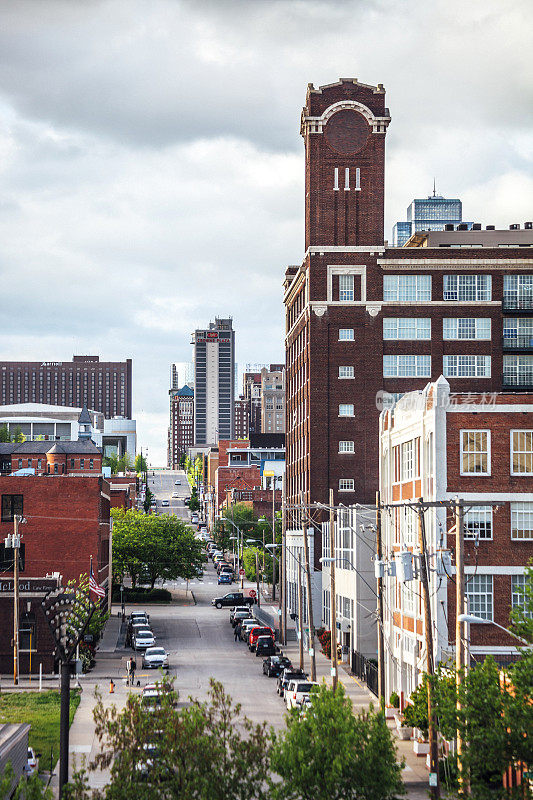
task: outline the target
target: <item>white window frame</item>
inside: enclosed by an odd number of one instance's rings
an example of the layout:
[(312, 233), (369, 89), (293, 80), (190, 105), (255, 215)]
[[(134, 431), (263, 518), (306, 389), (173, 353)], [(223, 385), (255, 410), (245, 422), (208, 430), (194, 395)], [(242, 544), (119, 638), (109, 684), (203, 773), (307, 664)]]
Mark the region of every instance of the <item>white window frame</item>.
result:
[(512, 609), (522, 608), (525, 612), (525, 615), (530, 618), (533, 616), (530, 612), (525, 611), (525, 601), (526, 599), (524, 595), (525, 588), (527, 584), (527, 577), (525, 573), (520, 574), (511, 575), (511, 605)]
[(353, 274), (339, 274), (339, 302), (354, 302), (355, 283)]
[[(467, 575), (465, 586), (468, 613), (479, 617), (488, 621), (493, 621), (494, 609), (494, 595), (493, 576), (484, 574)], [(478, 599), (479, 605), (473, 607), (472, 600)], [(485, 610), (481, 609), (482, 598), (484, 598)]]
[[(341, 341), (354, 341), (354, 329), (339, 329), (339, 336), (338, 340)], [(342, 335), (343, 333), (348, 335)]]
[(418, 340), (431, 340), (431, 318), (417, 317), (385, 317), (383, 320), (383, 339), (389, 341), (403, 340), (407, 341)]
[[(479, 273), (444, 274), (443, 278), (443, 298), (445, 301), (466, 302), (487, 302), (492, 300), (492, 282), (490, 274)], [(466, 296), (473, 289), (472, 296)]]
[[(391, 378), (431, 377), (431, 355), (421, 354), (407, 355), (400, 354), (396, 355), (383, 355), (383, 376)], [(413, 368), (409, 373), (399, 374), (402, 368), (406, 368), (412, 362)], [(404, 363), (399, 359), (405, 359)]]
[[(341, 417), (353, 418), (355, 416), (354, 411), (354, 404), (339, 404), (339, 409), (338, 416)], [(343, 413), (342, 414), (341, 409), (351, 409), (351, 413)]]
[(354, 366), (339, 366), (338, 371), (338, 379), (354, 379), (355, 377), (354, 370)]
[(427, 302), (431, 301), (432, 286), (432, 276), (425, 274), (417, 274), (413, 275), (405, 274), (397, 274), (393, 275), (384, 275), (383, 280), (383, 298), (385, 302), (393, 302), (397, 303), (410, 302)]
[(346, 454), (352, 454), (355, 452), (354, 441), (348, 440), (340, 440), (339, 443), (339, 453)]
[[(512, 476), (522, 476), (529, 477), (533, 475), (533, 429), (512, 429), (510, 432), (510, 468)], [(515, 471), (514, 458), (516, 452), (529, 457), (531, 467), (529, 471)], [(522, 434), (529, 435), (531, 450), (515, 451), (515, 441), (514, 443), (515, 434)]]
[[(491, 318), (487, 317), (460, 317), (445, 317), (443, 320), (443, 340), (450, 341), (456, 340), (461, 341), (476, 340), (487, 341), (491, 341)], [(461, 335), (461, 323), (473, 323), (474, 335), (470, 336)], [(488, 322), (488, 327), (484, 324)]]
[[(511, 515), (511, 541), (533, 541), (533, 502), (529, 501), (518, 501), (510, 503)], [(530, 535), (517, 535), (515, 532), (519, 530)], [(530, 528), (526, 528), (526, 520), (529, 527)]]
[[(491, 378), (491, 355), (473, 355), (475, 354), (461, 355), (451, 354), (443, 356), (443, 376), (447, 377), (460, 379), (476, 377), (477, 378)], [(473, 371), (469, 371), (468, 374), (458, 374), (467, 367), (473, 367)], [(455, 358), (455, 362), (451, 361)]]
[[(493, 510), (492, 506), (478, 506), (465, 510), (463, 519), (464, 525), (464, 540), (470, 540), (489, 541), (493, 539)], [(491, 535), (486, 535), (487, 525)], [(472, 529), (467, 528), (470, 521)], [(479, 526), (476, 532), (475, 525)]]
[[(460, 429), (460, 476), (467, 476), (486, 477), (491, 475), (491, 433), (490, 429)], [(482, 471), (474, 470), (466, 472), (463, 468), (464, 462), (462, 457), (470, 455), (474, 456), (478, 454), (481, 455), (486, 454), (486, 461), (487, 471)], [(464, 450), (464, 436), (468, 434), (486, 434), (486, 439), (487, 443), (486, 450)]]
[(354, 479), (342, 478), (339, 481), (339, 487), (338, 492), (353, 492), (355, 484)]

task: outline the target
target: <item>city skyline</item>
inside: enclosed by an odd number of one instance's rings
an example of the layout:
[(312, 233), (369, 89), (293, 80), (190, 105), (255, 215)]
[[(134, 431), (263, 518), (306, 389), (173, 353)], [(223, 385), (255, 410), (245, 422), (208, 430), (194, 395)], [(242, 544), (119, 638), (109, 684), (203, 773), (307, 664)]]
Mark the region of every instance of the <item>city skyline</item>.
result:
[(149, 449), (151, 462), (165, 464), (168, 417), (168, 364), (190, 359), (190, 333), (215, 316), (232, 316), (237, 334), (237, 362), (280, 362), (283, 350), (282, 278), (287, 264), (302, 262), (303, 149), (298, 129), (304, 85), (334, 82), (342, 75), (385, 84), (392, 120), (387, 138), (386, 238), (412, 198), (426, 195), (435, 175), (440, 194), (463, 199), (463, 218), (500, 227), (530, 219), (533, 202), (530, 137), (532, 80), (526, 62), (526, 2), (461, 5), (458, 1), (430, 10), (422, 2), (394, 3), (316, 2), (159, 2), (149, 7), (134, 0), (127, 8), (116, 0), (95, 4), (48, 2), (24, 2), (0, 10), (2, 58), (0, 69), (1, 148), (3, 167), (0, 225), (4, 290), (9, 297), (8, 326), (0, 353), (1, 360), (70, 360), (73, 354), (91, 352), (106, 360), (133, 359), (133, 417), (138, 420), (139, 445)]

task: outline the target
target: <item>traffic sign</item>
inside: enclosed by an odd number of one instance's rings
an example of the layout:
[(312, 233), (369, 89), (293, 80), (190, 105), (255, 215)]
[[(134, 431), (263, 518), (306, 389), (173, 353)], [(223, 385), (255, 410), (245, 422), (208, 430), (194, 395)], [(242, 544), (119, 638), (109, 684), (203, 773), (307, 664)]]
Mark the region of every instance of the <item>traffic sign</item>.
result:
[(245, 571), (242, 567), (239, 571), (239, 575), (240, 577), (244, 577), (245, 575)]
[(257, 597), (256, 596), (256, 594), (255, 590), (250, 590), (249, 592), (249, 596), (253, 598)]

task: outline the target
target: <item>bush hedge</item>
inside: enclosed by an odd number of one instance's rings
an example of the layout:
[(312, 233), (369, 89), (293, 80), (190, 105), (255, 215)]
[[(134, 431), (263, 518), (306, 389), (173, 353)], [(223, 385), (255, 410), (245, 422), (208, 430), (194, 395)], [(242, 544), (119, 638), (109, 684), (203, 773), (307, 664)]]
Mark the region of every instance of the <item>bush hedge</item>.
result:
[[(163, 603), (170, 602), (172, 598), (171, 592), (166, 589), (158, 588), (151, 589), (138, 587), (134, 589), (125, 586), (123, 593), (123, 598), (125, 603)], [(120, 588), (114, 585), (112, 599), (116, 602), (120, 602)]]

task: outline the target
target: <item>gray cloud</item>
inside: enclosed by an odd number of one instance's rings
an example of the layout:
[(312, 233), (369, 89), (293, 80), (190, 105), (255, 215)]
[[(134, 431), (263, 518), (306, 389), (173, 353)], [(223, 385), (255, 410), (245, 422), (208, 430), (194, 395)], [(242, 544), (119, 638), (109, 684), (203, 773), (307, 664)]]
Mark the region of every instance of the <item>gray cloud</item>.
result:
[(141, 439), (160, 460), (164, 460), (169, 362), (190, 359), (189, 331), (218, 314), (234, 315), (239, 361), (278, 361), (283, 355), (281, 285), (285, 264), (299, 262), (303, 254), (303, 146), (299, 134), (299, 116), (308, 82), (330, 83), (342, 75), (385, 84), (393, 120), (387, 136), (387, 233), (413, 197), (428, 193), (435, 175), (440, 192), (463, 198), (465, 218), (502, 225), (532, 217), (532, 91), (527, 0), (442, 1), (338, 0), (22, 0), (0, 6), (0, 273), (7, 306), (9, 335), (3, 338), (0, 357), (66, 359), (74, 352), (99, 352), (103, 358), (134, 358), (135, 400)]

